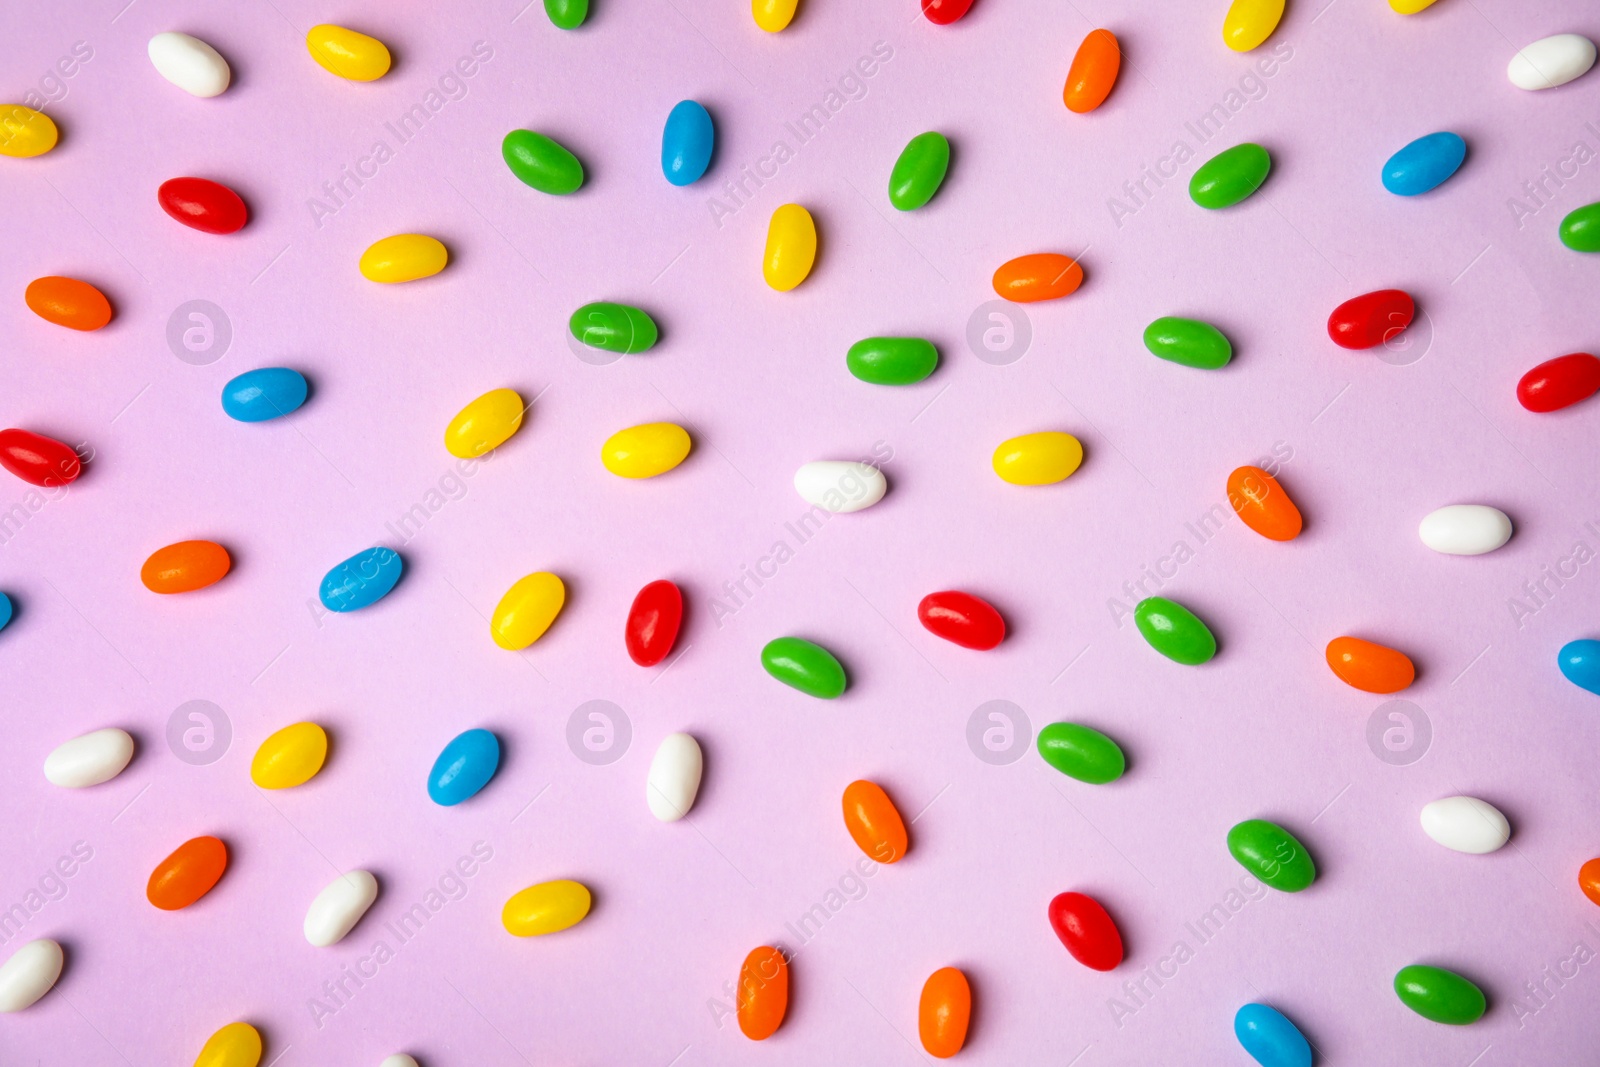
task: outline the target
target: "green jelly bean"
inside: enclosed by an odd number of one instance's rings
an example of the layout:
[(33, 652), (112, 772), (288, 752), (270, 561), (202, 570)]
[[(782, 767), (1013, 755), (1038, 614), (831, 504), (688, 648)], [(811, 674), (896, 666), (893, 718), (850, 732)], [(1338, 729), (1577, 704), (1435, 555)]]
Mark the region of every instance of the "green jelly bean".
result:
[(1232, 353), (1231, 344), (1221, 332), (1208, 323), (1194, 319), (1166, 316), (1154, 320), (1144, 331), (1143, 340), (1150, 352), (1161, 358), (1195, 368), (1218, 369), (1230, 361)]
[(1184, 606), (1164, 597), (1152, 596), (1141, 601), (1134, 607), (1135, 624), (1149, 644), (1160, 653), (1181, 664), (1194, 665), (1205, 663), (1216, 654), (1215, 638), (1207, 626)]
[(1582, 252), (1600, 252), (1600, 201), (1576, 209), (1564, 217), (1559, 228), (1560, 240), (1570, 249)]
[(545, 0), (545, 9), (550, 20), (556, 27), (567, 30), (577, 29), (585, 21), (588, 13), (589, 0)]
[(889, 198), (894, 207), (903, 212), (923, 207), (938, 191), (946, 175), (950, 157), (949, 141), (937, 131), (929, 131), (912, 138), (898, 158), (892, 171), (889, 184)]
[(1118, 780), (1126, 770), (1125, 754), (1113, 739), (1098, 731), (1076, 723), (1058, 722), (1043, 727), (1038, 734), (1037, 748), (1044, 760), (1063, 774), (1090, 784), (1103, 784)]
[(1234, 205), (1252, 195), (1266, 179), (1271, 166), (1271, 159), (1266, 149), (1257, 144), (1246, 142), (1223, 151), (1199, 167), (1190, 180), (1190, 195), (1194, 202), (1204, 208), (1219, 209)]
[(938, 353), (934, 345), (925, 339), (910, 337), (870, 337), (853, 344), (847, 352), (847, 366), (851, 373), (860, 380), (875, 384), (890, 385), (905, 385), (920, 382), (932, 374), (938, 363)]
[(516, 129), (507, 134), (502, 143), (502, 155), (507, 165), (518, 179), (537, 190), (554, 195), (564, 195), (575, 191), (584, 183), (583, 165), (569, 150), (545, 135), (525, 129)]
[(778, 680), (811, 696), (823, 699), (832, 699), (842, 695), (847, 685), (844, 669), (838, 660), (826, 649), (816, 644), (797, 637), (780, 637), (768, 643), (761, 652), (762, 665), (769, 674)]
[(1480, 1018), (1486, 1010), (1486, 999), (1480, 988), (1465, 977), (1445, 969), (1424, 965), (1409, 965), (1397, 972), (1394, 981), (1395, 994), (1411, 1010), (1432, 1021), (1453, 1025), (1469, 1024)]
[(646, 351), (654, 346), (658, 338), (657, 326), (647, 313), (635, 307), (611, 302), (597, 302), (583, 305), (572, 314), (568, 324), (572, 335), (585, 345), (607, 351), (626, 354)]
[(1227, 845), (1233, 857), (1253, 875), (1268, 886), (1284, 892), (1298, 892), (1308, 887), (1317, 877), (1314, 862), (1299, 841), (1285, 829), (1269, 821), (1254, 819), (1238, 823), (1227, 834)]

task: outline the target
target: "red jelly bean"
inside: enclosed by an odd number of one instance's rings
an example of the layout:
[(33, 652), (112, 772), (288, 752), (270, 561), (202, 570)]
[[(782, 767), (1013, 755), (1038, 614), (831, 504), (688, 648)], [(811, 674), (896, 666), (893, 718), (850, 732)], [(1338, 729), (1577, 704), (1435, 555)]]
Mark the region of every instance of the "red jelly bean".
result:
[(946, 25), (956, 22), (966, 15), (974, 0), (921, 0), (923, 13), (928, 20), (938, 25)]
[(35, 485), (47, 487), (63, 486), (75, 480), (81, 474), (82, 464), (78, 455), (71, 447), (59, 441), (24, 430), (12, 428), (0, 431), (0, 465), (21, 479)]
[(971, 594), (959, 591), (942, 591), (926, 595), (918, 605), (918, 619), (931, 633), (964, 647), (977, 650), (990, 650), (999, 645), (1005, 636), (1005, 623), (998, 611), (987, 602)]
[(1390, 289), (1371, 292), (1351, 299), (1339, 305), (1330, 316), (1327, 327), (1330, 338), (1337, 344), (1348, 349), (1368, 349), (1390, 340), (1411, 324), (1415, 313), (1415, 303), (1405, 291)]
[(670, 653), (679, 633), (683, 612), (682, 592), (669, 580), (657, 580), (643, 587), (636, 596), (627, 618), (625, 630), (625, 641), (629, 656), (640, 666), (653, 666), (659, 663)]
[(192, 228), (211, 234), (229, 234), (240, 230), (248, 220), (248, 211), (242, 199), (231, 189), (219, 183), (198, 177), (179, 177), (164, 182), (158, 189), (158, 200), (163, 210), (174, 219)]
[(1049, 920), (1057, 935), (1074, 958), (1089, 968), (1101, 971), (1111, 970), (1123, 961), (1124, 952), (1122, 940), (1115, 922), (1099, 902), (1084, 894), (1065, 891), (1052, 899), (1048, 909)]
[(1588, 353), (1574, 353), (1547, 361), (1529, 370), (1519, 381), (1517, 391), (1519, 401), (1526, 410), (1540, 413), (1558, 410), (1579, 402), (1600, 391), (1600, 360)]

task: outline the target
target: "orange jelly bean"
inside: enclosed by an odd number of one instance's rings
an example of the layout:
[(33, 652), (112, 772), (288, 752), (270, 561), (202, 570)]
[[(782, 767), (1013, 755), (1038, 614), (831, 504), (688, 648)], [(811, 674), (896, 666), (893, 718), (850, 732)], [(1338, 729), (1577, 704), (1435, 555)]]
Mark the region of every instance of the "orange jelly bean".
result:
[(906, 854), (908, 847), (907, 829), (898, 810), (882, 788), (871, 781), (857, 780), (846, 787), (843, 796), (843, 813), (847, 829), (855, 842), (870, 859), (883, 863), (894, 863)]
[(200, 836), (187, 841), (160, 863), (152, 873), (147, 886), (147, 897), (152, 905), (163, 910), (175, 911), (193, 904), (211, 890), (221, 878), (227, 866), (228, 856), (225, 844), (213, 836)]
[(1579, 885), (1586, 896), (1596, 905), (1600, 905), (1600, 857), (1586, 861), (1579, 869)]
[(737, 1005), (737, 1018), (741, 1031), (750, 1039), (760, 1041), (770, 1037), (782, 1024), (788, 1005), (788, 966), (780, 950), (770, 946), (762, 946), (750, 952), (741, 967)]
[(993, 287), (998, 295), (1009, 301), (1023, 303), (1057, 299), (1069, 295), (1078, 289), (1084, 278), (1082, 267), (1073, 258), (1057, 253), (1036, 253), (1018, 257), (1004, 263), (993, 275)]
[(141, 580), (147, 589), (157, 593), (170, 594), (194, 591), (216, 583), (230, 571), (231, 557), (223, 546), (207, 540), (191, 540), (172, 544), (159, 549), (148, 558), (141, 570)]
[(1415, 677), (1415, 669), (1411, 660), (1402, 652), (1379, 644), (1348, 636), (1341, 636), (1330, 642), (1326, 650), (1326, 659), (1333, 672), (1343, 681), (1355, 688), (1372, 693), (1385, 694), (1400, 691), (1411, 685)]
[(1303, 522), (1301, 513), (1278, 481), (1264, 469), (1252, 466), (1243, 466), (1233, 471), (1228, 478), (1227, 493), (1230, 503), (1245, 525), (1262, 536), (1275, 541), (1290, 541), (1301, 533)]
[(1070, 68), (1063, 94), (1065, 106), (1074, 113), (1086, 113), (1099, 107), (1106, 100), (1115, 84), (1120, 68), (1121, 53), (1117, 38), (1104, 28), (1091, 31), (1080, 45)]
[(105, 295), (93, 285), (74, 278), (53, 276), (34, 279), (25, 289), (25, 300), (29, 308), (41, 317), (55, 324), (82, 331), (93, 331), (105, 326), (112, 317), (112, 309)]
[(953, 967), (945, 967), (933, 973), (923, 987), (919, 1007), (919, 1033), (923, 1047), (932, 1057), (943, 1058), (954, 1056), (964, 1045), (971, 1014), (971, 995), (969, 983), (962, 971)]

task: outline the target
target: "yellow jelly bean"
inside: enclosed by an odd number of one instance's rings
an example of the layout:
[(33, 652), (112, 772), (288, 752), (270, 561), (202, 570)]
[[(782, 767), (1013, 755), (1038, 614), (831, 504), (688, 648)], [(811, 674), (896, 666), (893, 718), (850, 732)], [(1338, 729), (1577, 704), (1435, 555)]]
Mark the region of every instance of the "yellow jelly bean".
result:
[(300, 722), (281, 729), (268, 737), (257, 750), (251, 764), (251, 777), (255, 784), (264, 789), (281, 789), (301, 785), (316, 775), (324, 764), (328, 746), (327, 735), (321, 726), (312, 722)]
[(507, 900), (502, 910), (502, 921), (507, 932), (520, 937), (543, 935), (567, 929), (581, 921), (591, 908), (591, 894), (583, 884), (569, 880), (557, 880), (531, 886), (520, 891)]
[(620, 431), (608, 438), (602, 447), (602, 463), (610, 472), (624, 478), (639, 479), (654, 477), (671, 470), (683, 462), (690, 452), (691, 441), (687, 432), (676, 424), (661, 422), (640, 425)]
[(996, 474), (1006, 482), (1019, 485), (1044, 485), (1062, 481), (1076, 471), (1083, 459), (1083, 450), (1078, 438), (1063, 432), (1046, 431), (1018, 436), (1002, 442), (993, 453), (992, 463)]
[(48, 152), (56, 145), (59, 134), (53, 120), (43, 113), (22, 105), (0, 105), (0, 155), (18, 158), (36, 157)]
[(360, 272), (370, 280), (382, 283), (400, 283), (428, 277), (441, 272), (448, 262), (448, 252), (443, 244), (431, 236), (416, 234), (400, 234), (378, 240), (364, 252), (359, 263)]
[(514, 651), (528, 647), (544, 634), (562, 609), (565, 597), (564, 585), (560, 578), (548, 572), (536, 572), (519, 579), (501, 598), (491, 618), (491, 636), (499, 647)]
[(1223, 23), (1223, 39), (1227, 46), (1234, 51), (1247, 52), (1259, 46), (1274, 32), (1284, 13), (1285, 0), (1233, 0)]
[(1400, 14), (1415, 14), (1431, 6), (1436, 0), (1389, 0), (1392, 10)]
[(340, 26), (323, 24), (313, 27), (307, 34), (306, 43), (312, 58), (323, 68), (340, 77), (355, 81), (374, 81), (387, 73), (391, 65), (390, 51), (382, 42), (374, 38)]
[(775, 33), (783, 30), (790, 24), (796, 12), (799, 0), (752, 0), (752, 12), (755, 21), (760, 28), (770, 33)]
[(790, 291), (806, 279), (814, 264), (817, 247), (817, 235), (812, 215), (803, 207), (796, 204), (787, 204), (776, 209), (770, 220), (763, 265), (764, 278), (770, 287), (779, 291)]
[(248, 1023), (236, 1022), (222, 1027), (207, 1040), (195, 1062), (194, 1067), (257, 1067), (262, 1053), (262, 1041), (256, 1029)]
[(518, 393), (507, 387), (485, 393), (469, 403), (452, 419), (444, 434), (445, 447), (453, 456), (465, 459), (476, 458), (496, 448), (515, 434), (520, 427), (526, 407)]

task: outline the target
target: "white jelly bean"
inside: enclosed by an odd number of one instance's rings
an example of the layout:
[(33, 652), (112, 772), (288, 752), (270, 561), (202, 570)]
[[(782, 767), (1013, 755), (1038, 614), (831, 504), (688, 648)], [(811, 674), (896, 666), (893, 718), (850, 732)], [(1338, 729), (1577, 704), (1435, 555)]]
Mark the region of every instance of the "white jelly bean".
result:
[(1422, 828), (1434, 841), (1455, 851), (1472, 854), (1484, 854), (1496, 851), (1509, 841), (1510, 827), (1504, 815), (1487, 802), (1469, 796), (1456, 796), (1433, 801), (1422, 808), (1420, 818)]
[(153, 37), (148, 44), (149, 59), (163, 78), (196, 97), (208, 98), (220, 95), (230, 84), (231, 72), (227, 61), (209, 44), (192, 36), (176, 32), (164, 32)]
[(1596, 45), (1583, 35), (1567, 33), (1543, 38), (1523, 48), (1512, 59), (1507, 69), (1508, 78), (1516, 87), (1526, 90), (1538, 90), (1556, 87), (1572, 81), (1586, 73), (1596, 62)]
[(54, 785), (69, 788), (80, 788), (100, 784), (117, 777), (129, 763), (134, 753), (134, 741), (128, 733), (118, 728), (106, 728), (86, 734), (63, 743), (48, 755), (44, 762), (44, 775)]
[(304, 931), (307, 941), (318, 948), (335, 944), (346, 936), (376, 900), (378, 887), (375, 877), (367, 871), (356, 870), (341, 876), (328, 885), (314, 900), (308, 910), (304, 924)]
[(703, 771), (703, 755), (700, 747), (693, 737), (681, 732), (668, 735), (660, 744), (652, 760), (647, 779), (647, 801), (651, 812), (659, 821), (670, 822), (683, 818), (695, 802)]
[(55, 940), (39, 939), (23, 945), (0, 967), (0, 1012), (7, 1013), (20, 1011), (32, 1005), (47, 993), (56, 982), (63, 968), (64, 958), (61, 946)]
[(411, 1056), (404, 1054), (396, 1054), (385, 1058), (379, 1067), (418, 1067), (417, 1061)]
[(1456, 555), (1477, 555), (1493, 551), (1504, 545), (1512, 536), (1513, 526), (1509, 517), (1496, 508), (1485, 505), (1458, 504), (1443, 507), (1427, 515), (1419, 525), (1419, 537), (1428, 548), (1440, 553)]
[(806, 502), (835, 514), (856, 512), (874, 505), (886, 494), (887, 482), (880, 470), (870, 464), (845, 461), (816, 461), (804, 465), (794, 474), (795, 489)]

